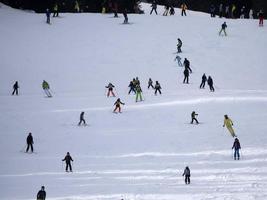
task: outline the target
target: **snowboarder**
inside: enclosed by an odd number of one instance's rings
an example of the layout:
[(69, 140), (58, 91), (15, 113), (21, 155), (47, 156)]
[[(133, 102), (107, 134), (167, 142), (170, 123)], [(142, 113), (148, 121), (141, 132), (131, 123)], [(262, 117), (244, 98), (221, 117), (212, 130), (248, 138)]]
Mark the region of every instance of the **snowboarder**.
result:
[(224, 22), (221, 26), (221, 30), (220, 30), (219, 34), (220, 36), (222, 31), (223, 31), (225, 36), (227, 36), (226, 30), (227, 26), (226, 22)]
[(223, 14), (223, 4), (220, 4), (219, 7), (219, 17), (222, 18)]
[(163, 14), (163, 16), (167, 16), (169, 11), (169, 6), (167, 5), (165, 5), (165, 10)]
[(49, 84), (48, 83), (48, 82), (44, 81), (46, 80), (43, 80), (42, 87), (44, 91), (47, 96), (48, 97), (52, 97), (52, 96), (49, 90), (50, 88)]
[(188, 68), (185, 68), (184, 73), (184, 78), (183, 83), (184, 83), (188, 84), (189, 82), (189, 72)]
[[(130, 87), (130, 89), (128, 93), (129, 95), (132, 91), (133, 92), (136, 94), (135, 87), (135, 85), (133, 81), (131, 81), (128, 87)], [(135, 79), (134, 78), (134, 80), (135, 80)]]
[(235, 138), (235, 140), (233, 144), (232, 149), (234, 149), (234, 159), (235, 161), (237, 157), (238, 161), (240, 159), (240, 155), (239, 151), (241, 148), (240, 142), (239, 142), (238, 138)]
[(151, 78), (149, 78), (148, 85), (148, 90), (151, 86), (154, 90), (153, 82)]
[(180, 38), (176, 39), (178, 40), (177, 49), (177, 53), (181, 53), (182, 51), (181, 52), (182, 42)]
[(160, 95), (161, 93), (161, 87), (158, 81), (156, 81), (155, 86), (155, 94), (156, 96), (158, 91)]
[(232, 126), (233, 126), (233, 122), (232, 121), (228, 116), (229, 115), (224, 115), (224, 123), (223, 127), (225, 127), (226, 126), (228, 130), (232, 136), (232, 137), (236, 137), (234, 130)]
[(47, 18), (46, 23), (49, 24), (50, 24), (50, 17), (51, 13), (49, 9), (47, 7), (46, 12), (46, 16)]
[(170, 13), (169, 11), (170, 15), (174, 15), (175, 13), (174, 7), (172, 5), (170, 8)]
[(184, 3), (182, 3), (181, 6), (181, 16), (185, 15), (186, 16), (187, 5)]
[(105, 87), (108, 88), (107, 98), (108, 97), (109, 97), (110, 95), (111, 93), (114, 98), (115, 96), (115, 95), (113, 91), (113, 89), (115, 86), (111, 83), (110, 83)]
[(197, 124), (199, 124), (198, 119), (197, 121), (196, 116), (198, 116), (197, 112), (196, 114), (195, 112), (194, 110), (191, 114), (191, 123), (192, 125), (194, 120), (196, 123)]
[(142, 96), (142, 90), (140, 85), (138, 83), (136, 86), (136, 102), (138, 102), (138, 98), (141, 100), (139, 101), (143, 101)]
[(26, 140), (27, 144), (26, 153), (30, 150), (28, 149), (31, 148), (31, 152), (33, 152), (33, 145), (34, 143), (33, 138), (31, 133), (29, 133)]
[(128, 24), (128, 18), (127, 13), (127, 9), (125, 8), (123, 12), (124, 20), (123, 24), (124, 22), (124, 24)]
[(121, 106), (119, 105), (123, 104), (121, 105), (125, 105), (125, 103), (122, 103), (119, 97), (114, 104), (115, 105), (115, 109), (113, 111), (114, 113), (118, 113), (116, 112), (118, 108), (119, 112), (120, 114), (121, 112)]
[(205, 74), (205, 72), (202, 77), (202, 81), (200, 85), (200, 89), (204, 88), (203, 89), (205, 88), (205, 84), (207, 80), (207, 78)]
[(213, 78), (212, 80), (211, 76), (209, 76), (207, 82), (209, 86), (211, 92), (214, 92), (215, 90), (213, 86)]
[(258, 14), (259, 20), (259, 26), (263, 26), (264, 14), (262, 10), (260, 10)]
[(192, 69), (190, 67), (190, 62), (186, 57), (184, 60), (184, 65), (186, 70), (187, 68), (190, 72), (191, 73), (192, 73)]
[(56, 2), (53, 8), (53, 17), (58, 17), (59, 15), (58, 5)]
[(190, 184), (190, 170), (188, 166), (186, 166), (186, 169), (185, 167), (184, 172), (182, 176), (185, 176), (185, 184)]
[(13, 86), (13, 90), (12, 95), (16, 94), (17, 96), (18, 94), (18, 89), (19, 87), (18, 82), (17, 80)]
[(41, 190), (38, 191), (37, 196), (37, 200), (45, 200), (46, 196), (46, 193), (44, 185), (43, 187), (42, 185)]
[(73, 162), (72, 156), (71, 158), (69, 151), (68, 153), (67, 151), (67, 154), (64, 159), (61, 160), (66, 162), (66, 167), (65, 171), (68, 172), (68, 167), (70, 170), (71, 173), (72, 171), (71, 160)]
[(181, 61), (181, 57), (178, 55), (177, 55), (174, 60), (174, 61), (177, 60), (178, 66), (183, 66), (182, 62)]
[(150, 14), (151, 15), (154, 10), (157, 16), (157, 5), (155, 0), (152, 2), (151, 8), (152, 7)]
[(211, 17), (215, 17), (215, 11), (216, 9), (214, 5), (212, 4), (210, 8), (210, 11)]
[(84, 114), (86, 113), (82, 112), (80, 114), (80, 120), (78, 124), (79, 127), (83, 121), (83, 125), (87, 126), (85, 125), (87, 125), (85, 119), (84, 118)]

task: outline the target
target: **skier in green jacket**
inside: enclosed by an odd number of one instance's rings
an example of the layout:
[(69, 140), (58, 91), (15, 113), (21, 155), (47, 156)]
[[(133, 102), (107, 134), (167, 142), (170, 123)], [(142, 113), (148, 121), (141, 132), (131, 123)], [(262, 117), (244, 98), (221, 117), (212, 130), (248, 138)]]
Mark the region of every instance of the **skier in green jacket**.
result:
[(52, 97), (52, 96), (49, 90), (50, 88), (48, 82), (47, 82), (44, 80), (43, 79), (42, 87), (44, 91), (47, 96), (48, 97)]
[(137, 103), (139, 98), (141, 102), (142, 100), (143, 102), (142, 95), (142, 90), (139, 84), (137, 84), (136, 87), (136, 101)]

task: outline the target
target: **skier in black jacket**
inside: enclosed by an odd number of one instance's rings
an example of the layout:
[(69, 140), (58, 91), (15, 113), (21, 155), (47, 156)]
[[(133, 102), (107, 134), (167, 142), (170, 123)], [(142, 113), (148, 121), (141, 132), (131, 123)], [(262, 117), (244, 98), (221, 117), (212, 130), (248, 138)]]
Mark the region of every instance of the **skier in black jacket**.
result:
[(43, 186), (42, 186), (40, 191), (39, 189), (39, 192), (37, 194), (37, 200), (45, 200), (46, 196), (45, 187)]
[(207, 82), (210, 88), (210, 91), (212, 92), (216, 91), (215, 90), (213, 86), (213, 78), (212, 80), (211, 76), (209, 76)]
[(181, 48), (182, 46), (182, 42), (180, 38), (178, 38), (177, 41), (178, 41), (177, 48), (177, 53), (181, 53), (182, 52)]
[(153, 82), (151, 78), (149, 78), (148, 85), (148, 90), (151, 86), (154, 90)]
[(133, 81), (131, 81), (128, 87), (130, 88), (129, 92), (127, 93), (130, 94), (132, 92), (136, 93), (135, 89), (135, 85)]
[(85, 120), (84, 117), (84, 112), (81, 112), (80, 116), (80, 120), (78, 124), (79, 127), (83, 121), (83, 125), (87, 125)]
[(183, 83), (187, 83), (188, 85), (189, 81), (189, 72), (188, 68), (185, 68), (184, 73), (184, 78)]
[(192, 73), (192, 69), (190, 67), (190, 62), (186, 57), (184, 60), (184, 67), (188, 69), (190, 72), (191, 73)]
[(70, 172), (72, 172), (71, 160), (72, 161), (73, 161), (72, 157), (71, 157), (69, 152), (67, 152), (67, 154), (63, 160), (61, 160), (66, 162), (66, 172), (68, 172), (68, 168), (70, 168)]
[(196, 116), (198, 116), (197, 112), (196, 114), (194, 110), (191, 114), (191, 123), (192, 125), (195, 120), (196, 124), (199, 124), (198, 119), (197, 121)]
[(17, 96), (18, 94), (18, 89), (19, 87), (18, 82), (17, 80), (13, 86), (13, 90), (12, 95), (16, 94)]
[(238, 161), (240, 159), (240, 155), (239, 151), (241, 148), (240, 142), (239, 142), (238, 138), (235, 138), (235, 140), (233, 144), (232, 149), (234, 149), (234, 159), (235, 161), (237, 156)]
[(156, 96), (158, 91), (161, 95), (161, 87), (158, 81), (157, 80), (154, 87), (155, 89), (155, 94)]
[(117, 108), (119, 111), (120, 114), (121, 112), (121, 105), (126, 105), (122, 102), (121, 101), (119, 97), (114, 104), (115, 105), (115, 109), (112, 111), (115, 113), (117, 113)]
[(203, 89), (205, 88), (205, 84), (207, 80), (207, 78), (205, 74), (205, 72), (202, 77), (202, 81), (200, 85), (200, 89), (204, 88)]
[(26, 140), (27, 143), (27, 147), (26, 152), (30, 151), (29, 150), (29, 148), (31, 148), (31, 152), (33, 152), (33, 144), (34, 144), (32, 135), (33, 134), (29, 133)]
[(152, 7), (150, 14), (151, 15), (154, 10), (157, 16), (157, 4), (155, 0), (152, 2), (151, 8)]
[(190, 184), (190, 178), (191, 174), (190, 176), (190, 170), (188, 166), (186, 166), (186, 168), (184, 170), (183, 176), (185, 176), (185, 184)]

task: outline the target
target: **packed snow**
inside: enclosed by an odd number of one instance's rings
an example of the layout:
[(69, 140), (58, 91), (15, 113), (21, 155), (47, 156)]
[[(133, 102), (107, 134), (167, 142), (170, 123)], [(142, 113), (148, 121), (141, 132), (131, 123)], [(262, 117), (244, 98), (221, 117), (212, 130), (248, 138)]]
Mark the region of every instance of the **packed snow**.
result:
[[(142, 4), (145, 14), (141, 15), (128, 14), (130, 24), (122, 24), (124, 17), (113, 18), (113, 14), (84, 14), (60, 13), (60, 18), (51, 18), (51, 25), (46, 24), (45, 15), (13, 9), (1, 4), (0, 11), (0, 128), (0, 150), (1, 154), (0, 175), (0, 200), (29, 200), (36, 199), (36, 194), (43, 184), (49, 200), (237, 200), (267, 200), (267, 138), (266, 129), (267, 107), (267, 74), (266, 63), (267, 31), (266, 27), (258, 27), (258, 20), (212, 18), (207, 14), (189, 11), (187, 17), (182, 17), (178, 8), (174, 16), (162, 16), (163, 7), (158, 7), (159, 15), (149, 15), (150, 4)], [(183, 84), (183, 69), (174, 61), (178, 36), (183, 42), (181, 57), (189, 59), (193, 73), (189, 76), (190, 84)], [(226, 113), (233, 121), (235, 130), (242, 147), (240, 160), (233, 160), (232, 147), (233, 139), (222, 123)], [(145, 101), (136, 103), (134, 95), (128, 95), (128, 84), (134, 77), (139, 77)], [(199, 90), (202, 73), (212, 76), (215, 87), (215, 93), (209, 91), (208, 86)], [(155, 96), (152, 89), (147, 90), (147, 80), (159, 81), (162, 87), (162, 95)], [(65, 164), (61, 161), (69, 151), (74, 161), (72, 174), (65, 172)], [(35, 153), (24, 153), (26, 146), (26, 137), (30, 131), (33, 136)], [(53, 98), (46, 98), (41, 86), (43, 79), (49, 82)], [(191, 185), (185, 185), (182, 174), (186, 165), (191, 168)], [(117, 96), (125, 103), (120, 114), (112, 113)], [(105, 86), (110, 82), (115, 86), (116, 97), (106, 97), (107, 90)], [(199, 125), (190, 124), (192, 110), (198, 112)], [(217, 35), (224, 20), (227, 24), (227, 37)], [(19, 84), (19, 96), (11, 96), (12, 86), (16, 80)], [(76, 126), (83, 110), (88, 126)]]

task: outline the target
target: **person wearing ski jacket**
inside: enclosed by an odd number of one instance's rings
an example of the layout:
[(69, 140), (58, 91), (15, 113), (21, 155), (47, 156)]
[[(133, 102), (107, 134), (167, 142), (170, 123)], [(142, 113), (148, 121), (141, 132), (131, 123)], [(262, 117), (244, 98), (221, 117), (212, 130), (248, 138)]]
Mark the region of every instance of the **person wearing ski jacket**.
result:
[(221, 26), (221, 30), (220, 30), (219, 34), (220, 36), (223, 30), (225, 36), (227, 36), (226, 30), (227, 26), (226, 22), (224, 22)]
[(127, 24), (128, 24), (128, 17), (127, 12), (128, 12), (126, 8), (123, 10), (124, 22), (122, 23)]
[(170, 12), (170, 15), (174, 15), (175, 13), (174, 7), (172, 5), (170, 8), (169, 14)]
[(58, 17), (59, 16), (59, 12), (58, 5), (56, 2), (53, 8), (53, 17)]
[(189, 72), (188, 68), (185, 68), (184, 73), (184, 78), (183, 83), (184, 83), (188, 84), (189, 82)]
[(190, 62), (186, 57), (184, 60), (184, 67), (190, 71), (190, 73), (192, 73), (192, 69), (190, 67)]
[(232, 136), (232, 137), (236, 137), (235, 132), (232, 126), (233, 126), (233, 122), (232, 121), (228, 116), (229, 115), (224, 115), (224, 122), (223, 127), (225, 127), (226, 125), (226, 127)]
[(260, 10), (258, 14), (259, 20), (259, 26), (263, 26), (264, 14), (262, 10)]
[(43, 187), (42, 185), (41, 190), (38, 191), (37, 196), (37, 200), (45, 200), (46, 196), (46, 193), (44, 185)]
[(136, 101), (137, 103), (139, 98), (139, 101), (143, 101), (142, 96), (142, 90), (140, 85), (138, 83), (136, 86)]
[(16, 94), (17, 96), (18, 94), (18, 89), (19, 87), (18, 82), (17, 80), (13, 86), (13, 90), (12, 95)]
[(152, 2), (151, 8), (152, 7), (150, 14), (151, 15), (154, 10), (157, 16), (157, 4), (155, 0)]
[(191, 123), (192, 125), (195, 120), (196, 124), (199, 124), (198, 119), (197, 121), (196, 116), (198, 116), (198, 115), (194, 110), (191, 114)]
[(118, 109), (120, 114), (121, 112), (121, 105), (125, 105), (125, 103), (121, 102), (120, 98), (118, 98), (114, 104), (115, 108), (113, 111), (114, 113), (118, 113), (116, 112)]
[(155, 85), (154, 89), (155, 87), (155, 94), (156, 96), (158, 91), (160, 95), (161, 93), (161, 87), (159, 82), (157, 81), (156, 81)]
[(189, 167), (187, 165), (186, 168), (185, 167), (184, 172), (182, 176), (185, 176), (185, 184), (190, 184), (190, 176), (191, 176)]
[(182, 42), (180, 38), (178, 38), (177, 41), (178, 41), (177, 46), (177, 53), (181, 53), (182, 52), (181, 48), (182, 46)]
[(67, 173), (68, 171), (68, 167), (70, 170), (71, 173), (72, 171), (71, 160), (73, 162), (72, 156), (71, 158), (69, 151), (68, 153), (67, 151), (67, 154), (64, 159), (62, 159), (63, 162), (64, 160), (66, 164), (66, 168), (65, 169)]
[(185, 15), (186, 16), (187, 5), (184, 3), (182, 3), (181, 6), (181, 16)]
[(34, 143), (33, 138), (31, 133), (29, 133), (26, 140), (27, 145), (26, 152), (30, 151), (29, 150), (29, 148), (31, 148), (31, 152), (33, 152), (33, 145)]
[(110, 95), (111, 93), (114, 98), (115, 96), (115, 95), (113, 91), (113, 89), (115, 86), (111, 83), (110, 83), (105, 87), (108, 88), (107, 98), (108, 97), (109, 97)]
[(50, 87), (47, 81), (43, 80), (42, 85), (42, 87), (44, 91), (47, 96), (48, 97), (52, 97), (52, 96), (49, 90), (50, 88)]
[(205, 72), (202, 77), (202, 81), (200, 85), (200, 89), (204, 88), (203, 89), (205, 88), (205, 84), (207, 80), (207, 78), (205, 74)]
[(135, 88), (134, 82), (132, 81), (131, 81), (128, 87), (130, 88), (129, 92), (127, 93), (130, 94), (132, 92), (136, 93)]
[(177, 55), (174, 60), (174, 61), (177, 60), (178, 66), (183, 66), (182, 62), (181, 61), (181, 57), (178, 55)]
[(80, 114), (80, 120), (78, 124), (79, 127), (81, 124), (82, 122), (84, 126), (85, 124), (86, 126), (86, 120), (85, 122), (84, 115), (86, 113), (82, 112)]
[(232, 149), (234, 149), (234, 159), (235, 161), (237, 157), (238, 161), (240, 159), (240, 155), (239, 151), (241, 148), (240, 142), (239, 142), (238, 138), (235, 138), (235, 140), (233, 144)]
[(213, 86), (213, 78), (212, 80), (211, 76), (209, 76), (207, 82), (209, 86), (211, 92), (214, 92), (215, 90)]
[(148, 90), (151, 86), (154, 90), (153, 82), (151, 78), (149, 78), (148, 85)]
[(47, 18), (46, 23), (49, 24), (50, 24), (50, 17), (51, 13), (49, 9), (47, 7), (46, 12), (46, 16)]

